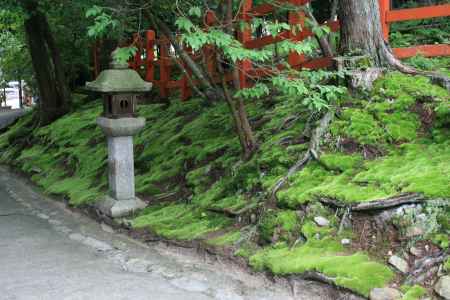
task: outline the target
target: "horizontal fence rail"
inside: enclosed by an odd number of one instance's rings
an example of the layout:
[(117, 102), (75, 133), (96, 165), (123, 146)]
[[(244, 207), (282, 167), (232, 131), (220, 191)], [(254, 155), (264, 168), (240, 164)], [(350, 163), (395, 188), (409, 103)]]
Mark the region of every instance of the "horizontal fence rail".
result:
[[(184, 102), (192, 96), (191, 85), (200, 83), (196, 80), (191, 79), (191, 72), (180, 58), (176, 54), (168, 39), (163, 36), (158, 38), (154, 30), (147, 30), (144, 38), (138, 35), (134, 35), (133, 44), (139, 49), (130, 63), (130, 67), (140, 72), (144, 79), (155, 84), (158, 88), (161, 97), (166, 98), (175, 90), (181, 90), (181, 98)], [(390, 24), (397, 22), (450, 16), (450, 4), (446, 4), (426, 7), (392, 10), (390, 0), (379, 0), (382, 26), (384, 39), (389, 41)], [(250, 28), (245, 29), (237, 34), (239, 40), (247, 49), (260, 49), (266, 46), (278, 43), (284, 40), (302, 41), (313, 36), (313, 32), (304, 26), (306, 18), (305, 13), (292, 11), (288, 14), (288, 23), (292, 26), (300, 25), (303, 30), (295, 33), (289, 30), (283, 31), (276, 36), (271, 36), (254, 37)], [(394, 54), (401, 59), (412, 57), (419, 54), (429, 57), (442, 56), (450, 56), (450, 45), (420, 45), (406, 48), (393, 48)], [(304, 68), (314, 69), (327, 68), (333, 65), (333, 57), (322, 57), (310, 58), (292, 51), (288, 56), (287, 60), (290, 66), (297, 69)], [(263, 77), (273, 74), (274, 70), (266, 68), (257, 68), (248, 60), (238, 62), (240, 88), (252, 87), (252, 79)], [(262, 17), (274, 13), (277, 9), (276, 5), (266, 4), (253, 6), (253, 0), (244, 0), (239, 17), (241, 21), (250, 22), (253, 18)], [(188, 48), (185, 48), (195, 62), (203, 62), (211, 78), (217, 82), (221, 81), (217, 73), (213, 47), (206, 46), (199, 51), (195, 53)], [(279, 0), (279, 3), (289, 3), (293, 5), (305, 5), (312, 0)], [(206, 26), (213, 26), (216, 19), (213, 12), (208, 12), (205, 17)], [(323, 24), (328, 26), (332, 32), (338, 32), (340, 27), (338, 20)], [(98, 50), (94, 50), (94, 72), (98, 75)], [(233, 77), (231, 73), (225, 75), (226, 81), (232, 81)], [(173, 72), (183, 66), (184, 72)], [(285, 66), (279, 65), (277, 69), (281, 69)]]

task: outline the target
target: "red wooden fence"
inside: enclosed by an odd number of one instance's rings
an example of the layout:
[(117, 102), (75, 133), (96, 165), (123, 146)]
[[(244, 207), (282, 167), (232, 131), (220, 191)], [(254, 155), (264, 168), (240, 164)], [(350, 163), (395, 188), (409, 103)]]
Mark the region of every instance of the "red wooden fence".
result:
[[(412, 20), (429, 19), (427, 18), (445, 17), (450, 16), (450, 4), (445, 4), (425, 7), (405, 9), (395, 10), (391, 10), (391, 0), (379, 0), (380, 6), (382, 26), (385, 40), (388, 41), (389, 37), (390, 24), (396, 22)], [(393, 50), (396, 56), (401, 59), (416, 56), (414, 55), (421, 54), (428, 57), (443, 56), (450, 56), (450, 45), (444, 44), (439, 45), (422, 45), (405, 48), (394, 48)]]
[[(134, 59), (130, 62), (130, 66), (140, 72), (144, 72), (143, 77), (157, 86), (161, 97), (168, 97), (173, 90), (180, 89), (182, 100), (186, 100), (192, 95), (188, 75), (183, 74), (180, 79), (172, 79), (173, 67), (177, 64), (175, 58), (180, 64), (184, 63), (172, 53), (170, 43), (165, 37), (157, 38), (154, 31), (148, 30), (145, 39), (135, 35), (134, 41), (138, 49)], [(409, 9), (391, 10), (390, 0), (379, 0), (384, 38), (388, 41), (390, 24), (395, 22), (440, 17), (450, 16), (450, 4), (427, 7)], [(312, 31), (304, 27), (306, 16), (301, 12), (289, 12), (288, 21), (290, 25), (301, 25), (302, 31), (295, 33), (289, 30), (284, 31), (276, 36), (266, 36), (258, 38), (254, 38), (249, 27), (238, 33), (238, 39), (247, 49), (256, 49), (288, 39), (295, 41), (301, 41), (313, 35)], [(439, 56), (450, 56), (450, 45), (421, 45), (413, 47), (392, 49), (398, 58), (406, 58), (421, 54), (428, 57)], [(330, 67), (333, 63), (332, 57), (308, 58), (293, 52), (288, 56), (288, 62), (292, 68), (308, 68), (313, 69)], [(271, 70), (254, 67), (251, 61), (246, 60), (239, 62), (239, 79), (241, 88), (251, 87), (251, 79), (266, 76)], [(274, 12), (277, 8), (270, 4), (265, 4), (253, 7), (252, 0), (244, 0), (241, 10), (240, 19), (246, 22), (250, 22), (252, 18), (265, 16)], [(205, 46), (198, 54), (188, 50), (194, 60), (203, 60), (211, 77), (217, 80), (215, 67), (214, 52), (210, 46)], [(312, 0), (280, 0), (280, 2), (288, 2), (295, 5), (304, 5)], [(205, 22), (208, 26), (213, 25), (215, 18), (211, 11), (205, 17)], [(333, 32), (337, 32), (339, 28), (339, 22), (335, 21), (327, 24)], [(226, 77), (227, 81), (232, 81), (232, 77), (230, 73)]]

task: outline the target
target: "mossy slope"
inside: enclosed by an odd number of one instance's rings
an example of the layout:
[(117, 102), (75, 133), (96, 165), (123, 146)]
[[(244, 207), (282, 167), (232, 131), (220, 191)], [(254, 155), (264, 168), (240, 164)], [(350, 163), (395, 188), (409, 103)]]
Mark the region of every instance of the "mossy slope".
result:
[[(289, 274), (315, 270), (333, 278), (337, 284), (366, 295), (371, 288), (385, 285), (393, 276), (382, 264), (371, 261), (364, 253), (347, 254), (337, 241), (336, 232), (333, 228), (316, 228), (309, 217), (301, 221), (294, 210), (316, 202), (318, 197), (328, 197), (349, 203), (375, 200), (408, 192), (418, 192), (428, 197), (450, 199), (448, 185), (450, 181), (449, 120), (450, 113), (448, 92), (429, 83), (428, 79), (392, 73), (377, 82), (372, 93), (360, 99), (351, 98), (341, 99), (337, 115), (323, 144), (321, 161), (311, 163), (302, 171), (290, 178), (289, 185), (278, 194), (278, 210), (269, 215), (257, 229), (266, 248), (255, 253), (256, 249), (243, 243), (236, 253), (249, 259), (256, 269), (267, 269), (278, 274)], [(257, 207), (265, 198), (266, 192), (296, 161), (307, 147), (308, 137), (302, 137), (309, 114), (293, 99), (274, 98), (247, 103), (248, 114), (260, 144), (260, 151), (248, 162), (241, 162), (239, 142), (235, 134), (226, 103), (218, 103), (207, 107), (202, 101), (193, 99), (185, 103), (175, 101), (169, 106), (154, 104), (140, 107), (140, 114), (147, 119), (147, 125), (135, 140), (136, 185), (139, 195), (151, 203), (150, 207), (139, 214), (132, 222), (136, 228), (145, 228), (167, 238), (180, 240), (203, 239), (209, 233), (226, 229), (227, 234), (207, 241), (214, 246), (233, 245), (242, 239), (240, 231), (229, 227), (235, 222), (230, 216), (246, 209)], [(49, 193), (64, 195), (74, 206), (92, 203), (106, 193), (106, 153), (105, 138), (94, 122), (101, 109), (99, 102), (82, 106), (74, 112), (48, 126), (32, 131), (25, 131), (31, 120), (31, 115), (25, 117), (4, 134), (0, 135), (0, 162), (13, 164), (28, 174)], [(308, 241), (295, 247), (291, 245), (301, 233)], [(276, 242), (278, 246), (268, 245)]]

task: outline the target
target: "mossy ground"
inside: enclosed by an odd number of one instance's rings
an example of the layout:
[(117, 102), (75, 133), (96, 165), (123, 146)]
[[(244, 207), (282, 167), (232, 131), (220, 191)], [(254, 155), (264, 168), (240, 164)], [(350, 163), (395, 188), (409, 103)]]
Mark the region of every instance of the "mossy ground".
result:
[[(290, 178), (288, 186), (278, 193), (278, 208), (265, 216), (257, 227), (261, 244), (240, 243), (235, 255), (249, 258), (252, 266), (279, 274), (287, 274), (315, 270), (334, 278), (336, 283), (366, 295), (370, 288), (384, 285), (392, 279), (392, 273), (383, 264), (372, 260), (364, 253), (347, 253), (337, 241), (336, 226), (332, 214), (328, 216), (332, 222), (331, 227), (320, 228), (313, 224), (311, 217), (301, 218), (295, 213), (298, 208), (317, 203), (317, 197), (329, 197), (347, 203), (370, 201), (409, 192), (417, 192), (431, 198), (450, 198), (449, 104), (449, 93), (430, 83), (427, 78), (406, 76), (398, 73), (391, 73), (376, 82), (373, 92), (358, 99), (348, 97), (340, 100), (337, 115), (323, 144), (320, 162), (312, 162), (302, 171)], [(235, 220), (229, 216), (249, 207), (255, 207), (265, 199), (266, 193), (273, 185), (299, 158), (308, 147), (307, 138), (302, 136), (309, 114), (300, 104), (291, 99), (274, 97), (246, 103), (250, 120), (260, 144), (260, 150), (250, 161), (242, 162), (240, 158), (240, 148), (226, 104), (218, 103), (207, 106), (202, 100), (193, 99), (184, 103), (174, 100), (170, 106), (156, 104), (141, 106), (138, 111), (147, 121), (147, 125), (135, 139), (136, 185), (138, 195), (150, 202), (150, 207), (140, 213), (132, 222), (135, 228), (146, 228), (166, 238), (184, 240), (203, 239), (214, 231), (229, 232), (206, 242), (216, 246), (231, 245), (242, 239), (240, 231), (231, 228)], [(98, 102), (81, 105), (78, 109), (50, 125), (36, 130), (27, 129), (31, 123), (32, 115), (25, 116), (8, 131), (0, 136), (0, 162), (12, 164), (28, 174), (49, 193), (63, 195), (76, 207), (97, 201), (107, 190), (105, 138), (94, 122), (102, 109)], [(300, 236), (306, 237), (306, 241), (296, 243)]]

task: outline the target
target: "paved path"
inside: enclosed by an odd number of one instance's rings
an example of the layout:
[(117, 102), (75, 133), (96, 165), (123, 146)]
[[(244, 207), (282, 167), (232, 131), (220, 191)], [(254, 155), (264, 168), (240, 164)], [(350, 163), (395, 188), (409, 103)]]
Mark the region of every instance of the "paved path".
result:
[(12, 123), (18, 118), (24, 114), (25, 114), (26, 110), (22, 109), (12, 109), (14, 110), (4, 111), (0, 110), (0, 130), (6, 127)]
[(211, 258), (201, 256), (190, 250), (169, 247), (156, 243), (149, 246), (132, 240), (126, 236), (115, 233), (105, 225), (100, 225), (82, 215), (69, 211), (61, 204), (43, 197), (23, 180), (0, 166), (0, 300), (26, 300), (30, 299), (49, 300), (75, 299), (102, 300), (179, 299), (186, 300), (193, 299), (242, 300), (247, 299), (264, 300), (275, 299), (279, 300), (300, 299), (304, 300), (337, 299), (351, 299), (346, 297), (337, 296), (333, 289), (314, 283), (302, 282), (295, 290), (296, 296), (292, 296), (292, 290), (278, 283), (276, 284), (260, 276), (252, 276), (238, 268)]

